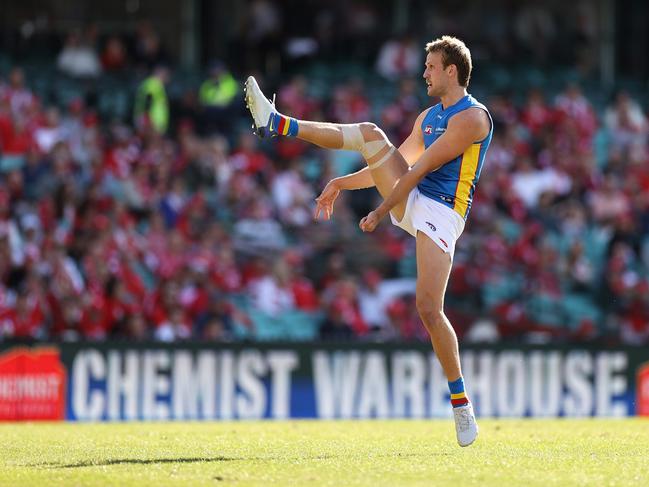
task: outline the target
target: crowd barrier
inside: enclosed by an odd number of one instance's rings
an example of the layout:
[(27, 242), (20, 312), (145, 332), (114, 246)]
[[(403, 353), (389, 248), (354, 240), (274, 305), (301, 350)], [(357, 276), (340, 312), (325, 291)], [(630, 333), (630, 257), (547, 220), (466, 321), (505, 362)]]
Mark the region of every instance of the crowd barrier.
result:
[[(337, 418), (433, 418), (450, 417), (447, 383), (437, 359), (426, 344), (322, 344), (268, 343), (264, 344), (146, 343), (116, 343), (12, 344), (0, 343), (0, 420), (79, 420), (84, 421), (232, 419)], [(462, 349), (463, 370), (468, 392), (479, 417), (617, 417), (649, 414), (649, 348), (614, 348), (534, 346), (515, 347), (489, 346)]]

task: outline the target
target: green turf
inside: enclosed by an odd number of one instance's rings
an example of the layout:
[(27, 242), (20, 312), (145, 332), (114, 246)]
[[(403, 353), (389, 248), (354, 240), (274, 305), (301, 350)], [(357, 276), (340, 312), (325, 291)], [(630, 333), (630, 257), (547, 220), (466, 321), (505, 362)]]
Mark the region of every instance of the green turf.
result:
[(0, 486), (111, 485), (156, 486), (179, 485), (293, 486), (298, 485), (362, 486), (544, 486), (649, 486), (649, 420), (482, 420), (481, 434), (476, 444), (464, 450), (456, 445), (451, 423), (447, 421), (329, 421), (184, 423), (77, 424), (0, 424)]

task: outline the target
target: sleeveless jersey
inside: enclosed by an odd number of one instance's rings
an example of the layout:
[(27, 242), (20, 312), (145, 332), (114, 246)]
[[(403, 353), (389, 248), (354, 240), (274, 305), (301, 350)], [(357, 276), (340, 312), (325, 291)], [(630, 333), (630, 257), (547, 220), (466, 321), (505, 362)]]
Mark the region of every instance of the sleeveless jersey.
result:
[(491, 141), (493, 132), (493, 122), (487, 108), (470, 95), (466, 95), (456, 103), (444, 109), (440, 103), (432, 107), (425, 116), (421, 126), (424, 139), (425, 148), (429, 147), (435, 140), (445, 132), (450, 118), (461, 111), (474, 107), (482, 108), (488, 114), (491, 126), (488, 134), (483, 140), (473, 143), (463, 154), (444, 164), (436, 170), (429, 173), (418, 183), (418, 189), (422, 194), (455, 210), (465, 221), (470, 211), (476, 184), (479, 178), (484, 161), (485, 155)]

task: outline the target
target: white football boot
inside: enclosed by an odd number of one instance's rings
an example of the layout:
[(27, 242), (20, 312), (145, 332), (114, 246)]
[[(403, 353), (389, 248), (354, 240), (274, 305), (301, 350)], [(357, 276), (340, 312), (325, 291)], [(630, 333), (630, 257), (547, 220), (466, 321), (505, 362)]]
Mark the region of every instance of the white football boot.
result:
[(268, 100), (262, 92), (253, 76), (249, 76), (246, 81), (244, 87), (246, 105), (250, 112), (253, 118), (254, 124), (253, 128), (255, 133), (261, 138), (273, 137), (278, 135), (277, 127), (273, 127), (274, 114), (277, 113), (274, 97), (272, 101)]
[(453, 409), (457, 439), (458, 443), (462, 448), (470, 445), (475, 441), (479, 431), (471, 403), (467, 404), (467, 405), (454, 408)]

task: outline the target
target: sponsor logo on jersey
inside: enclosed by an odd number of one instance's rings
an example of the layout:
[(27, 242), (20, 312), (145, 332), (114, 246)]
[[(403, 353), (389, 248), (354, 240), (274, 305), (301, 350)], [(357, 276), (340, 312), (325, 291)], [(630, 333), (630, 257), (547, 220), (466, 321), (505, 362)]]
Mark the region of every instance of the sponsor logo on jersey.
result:
[(439, 238), (439, 239), (446, 248), (448, 248), (448, 244), (441, 238)]
[(432, 231), (436, 231), (436, 229), (435, 225), (429, 222), (426, 222), (426, 224), (430, 227)]
[(431, 125), (427, 125), (424, 130), (424, 133), (429, 135), (432, 134), (433, 129)]

